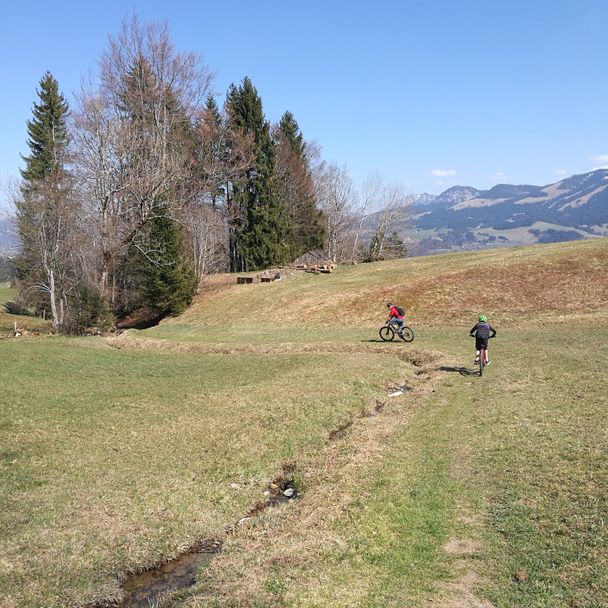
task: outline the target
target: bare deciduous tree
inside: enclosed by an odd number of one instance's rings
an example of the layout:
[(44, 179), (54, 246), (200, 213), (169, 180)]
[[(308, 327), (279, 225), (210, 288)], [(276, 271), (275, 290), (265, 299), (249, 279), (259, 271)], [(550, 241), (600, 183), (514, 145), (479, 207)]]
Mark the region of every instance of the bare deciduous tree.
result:
[(162, 215), (177, 218), (179, 213), (196, 194), (197, 186), (193, 157), (195, 142), (192, 129), (213, 76), (195, 53), (178, 53), (170, 41), (166, 24), (149, 24), (142, 27), (135, 18), (124, 22), (118, 36), (110, 38), (109, 48), (102, 56), (100, 63), (101, 80), (96, 91), (83, 91), (74, 121), (77, 165), (90, 222), (94, 226), (89, 229), (100, 260), (97, 282), (102, 295), (114, 302), (114, 280), (118, 260), (149, 220)]
[(25, 274), (27, 283), (20, 286), (22, 293), (30, 296), (31, 301), (36, 302), (35, 293), (45, 294), (45, 300), (50, 306), (52, 324), (55, 329), (62, 329), (68, 324), (69, 296), (81, 281), (80, 266), (80, 255), (78, 206), (70, 185), (70, 177), (62, 172), (57, 172), (50, 176), (38, 180), (25, 191), (21, 199), (15, 202), (21, 239), (27, 242), (27, 255), (21, 258), (21, 263), (28, 266)]
[(227, 224), (221, 211), (206, 205), (193, 205), (185, 211), (183, 216), (190, 235), (190, 244), (195, 272), (199, 282), (208, 274), (227, 271), (228, 265), (227, 242)]
[(227, 255), (228, 225), (235, 211), (230, 204), (230, 194), (233, 180), (240, 178), (252, 165), (254, 161), (253, 135), (236, 132), (229, 127), (229, 122), (217, 109), (214, 102), (209, 100), (207, 106), (200, 114), (195, 132), (194, 163), (194, 183), (197, 192), (181, 210), (179, 217), (188, 232), (195, 269), (199, 282), (207, 274), (227, 270), (228, 259)]
[(340, 167), (334, 164), (322, 164), (316, 167), (315, 176), (317, 201), (324, 214), (326, 225), (326, 247), (328, 257), (335, 262), (345, 261), (350, 258), (352, 251), (352, 242), (354, 214), (357, 204), (357, 196), (351, 176), (345, 167)]
[(381, 206), (379, 220), (370, 244), (369, 257), (376, 260), (384, 259), (391, 256), (389, 251), (388, 257), (386, 252), (387, 240), (394, 234), (398, 234), (398, 228), (402, 233), (409, 214), (409, 207), (411, 203), (411, 198), (402, 186), (395, 184), (385, 184), (381, 178), (377, 190), (378, 200)]
[(360, 208), (357, 211), (359, 218), (356, 231), (353, 238), (352, 257), (353, 260), (357, 259), (359, 253), (358, 249), (363, 232), (364, 223), (368, 217), (369, 213), (378, 208), (382, 205), (382, 196), (384, 189), (384, 180), (382, 176), (379, 172), (372, 172), (363, 183), (362, 188)]

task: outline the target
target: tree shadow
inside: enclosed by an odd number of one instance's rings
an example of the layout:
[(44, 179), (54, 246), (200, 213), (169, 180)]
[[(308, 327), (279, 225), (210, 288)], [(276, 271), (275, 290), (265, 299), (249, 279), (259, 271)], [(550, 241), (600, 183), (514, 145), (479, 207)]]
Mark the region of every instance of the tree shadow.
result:
[(442, 371), (450, 373), (458, 373), (462, 376), (475, 376), (479, 374), (478, 370), (464, 367), (446, 366), (442, 366), (438, 368), (437, 367), (437, 371)]

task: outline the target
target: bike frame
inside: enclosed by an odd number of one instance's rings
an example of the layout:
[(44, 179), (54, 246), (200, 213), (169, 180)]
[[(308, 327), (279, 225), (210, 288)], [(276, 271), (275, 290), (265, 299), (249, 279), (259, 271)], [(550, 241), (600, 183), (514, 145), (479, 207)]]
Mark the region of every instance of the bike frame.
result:
[[(403, 325), (399, 327), (392, 323), (388, 322), (380, 328), (380, 336), (383, 341), (392, 341), (397, 334), (404, 342), (411, 342), (414, 338), (414, 332), (410, 327)], [(398, 334), (398, 329), (400, 329), (402, 333)], [(388, 331), (388, 335), (385, 335), (385, 331)]]
[[(487, 350), (483, 346), (480, 348), (479, 355), (479, 375), (482, 376), (483, 374), (484, 368), (486, 367), (487, 363)], [(470, 336), (474, 338), (477, 336)]]

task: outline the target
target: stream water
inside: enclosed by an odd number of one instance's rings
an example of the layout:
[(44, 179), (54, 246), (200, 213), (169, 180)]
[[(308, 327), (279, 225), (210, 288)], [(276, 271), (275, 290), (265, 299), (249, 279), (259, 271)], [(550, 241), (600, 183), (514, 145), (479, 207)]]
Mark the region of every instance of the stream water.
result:
[(184, 554), (171, 561), (156, 568), (131, 576), (124, 582), (123, 587), (125, 594), (118, 608), (151, 608), (164, 594), (194, 585), (201, 569), (211, 562), (221, 547), (214, 545), (199, 551), (195, 550)]
[[(157, 603), (165, 594), (192, 586), (196, 583), (199, 572), (214, 559), (215, 555), (221, 550), (221, 540), (209, 539), (199, 543), (197, 547), (160, 566), (129, 577), (123, 584), (124, 596), (117, 608), (149, 608)], [(297, 497), (297, 490), (292, 480), (280, 480), (279, 483), (273, 483), (266, 499), (255, 512), (261, 509), (273, 507), (290, 502)], [(242, 519), (250, 519), (249, 515)]]

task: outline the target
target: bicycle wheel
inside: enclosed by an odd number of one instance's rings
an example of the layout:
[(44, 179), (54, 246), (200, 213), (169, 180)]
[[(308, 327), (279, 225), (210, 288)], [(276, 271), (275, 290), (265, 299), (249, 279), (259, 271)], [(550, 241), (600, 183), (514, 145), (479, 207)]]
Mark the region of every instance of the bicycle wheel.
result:
[(409, 343), (409, 342), (413, 341), (414, 337), (414, 333), (412, 329), (410, 327), (404, 326), (402, 328), (402, 332), (400, 336), (402, 340)]
[(390, 341), (394, 340), (395, 336), (395, 333), (391, 326), (383, 326), (379, 331), (380, 338), (384, 341)]

